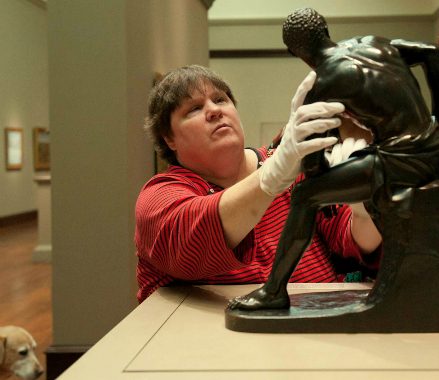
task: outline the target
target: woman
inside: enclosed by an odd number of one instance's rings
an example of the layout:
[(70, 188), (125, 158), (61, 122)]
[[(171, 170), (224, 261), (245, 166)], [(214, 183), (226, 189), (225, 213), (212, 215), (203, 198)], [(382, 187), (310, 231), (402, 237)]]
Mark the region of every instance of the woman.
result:
[[(338, 140), (333, 137), (305, 140), (310, 135), (338, 127), (342, 123), (335, 115), (345, 111), (341, 103), (318, 103), (302, 106), (303, 100), (315, 81), (315, 72), (311, 73), (300, 86), (293, 100), (291, 116), (283, 135), (282, 142), (270, 158), (267, 148), (244, 150), (244, 133), (236, 108), (236, 101), (227, 83), (208, 69), (196, 65), (172, 70), (152, 90), (146, 127), (152, 137), (161, 156), (171, 164), (167, 172), (153, 177), (142, 190), (136, 206), (136, 242), (139, 260), (137, 274), (139, 287), (138, 298), (140, 303), (160, 286), (167, 285), (179, 280), (208, 284), (241, 283), (262, 283), (268, 277), (279, 237), (288, 212), (291, 186), (300, 174), (301, 161), (304, 156), (332, 145)], [(345, 205), (331, 221), (320, 215), (314, 240), (292, 277), (290, 282), (336, 282), (336, 274), (329, 256), (333, 252), (346, 257), (355, 257), (362, 260), (379, 246), (380, 238), (374, 235), (375, 227), (370, 223), (374, 244), (364, 247), (358, 246), (351, 232), (351, 210)], [(378, 258), (374, 255), (367, 262), (376, 265)], [(366, 228), (356, 234), (371, 233)]]

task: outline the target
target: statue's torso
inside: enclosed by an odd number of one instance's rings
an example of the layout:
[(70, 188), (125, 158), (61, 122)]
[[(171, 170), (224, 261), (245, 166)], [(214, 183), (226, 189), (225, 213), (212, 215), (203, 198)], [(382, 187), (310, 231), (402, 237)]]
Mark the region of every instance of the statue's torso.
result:
[(378, 142), (398, 135), (416, 135), (421, 133), (428, 127), (430, 120), (430, 113), (420, 91), (419, 86), (411, 71), (399, 54), (398, 50), (391, 45), (388, 40), (378, 37), (369, 36), (353, 38), (339, 43), (335, 46), (325, 50), (323, 58), (316, 68), (317, 80), (312, 90), (308, 95), (306, 103), (318, 101), (341, 101), (346, 107), (346, 111), (374, 134), (374, 140)]

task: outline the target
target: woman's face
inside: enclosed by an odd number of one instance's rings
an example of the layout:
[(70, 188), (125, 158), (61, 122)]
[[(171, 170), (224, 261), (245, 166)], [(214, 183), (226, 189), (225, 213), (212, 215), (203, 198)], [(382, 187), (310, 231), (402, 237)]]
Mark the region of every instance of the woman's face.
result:
[(180, 165), (202, 176), (206, 170), (213, 170), (221, 158), (229, 156), (231, 150), (244, 149), (244, 134), (238, 113), (233, 103), (225, 93), (209, 84), (205, 84), (204, 91), (193, 90), (190, 97), (182, 100), (178, 108), (173, 111), (170, 116), (172, 136), (164, 138), (168, 145), (174, 152)]

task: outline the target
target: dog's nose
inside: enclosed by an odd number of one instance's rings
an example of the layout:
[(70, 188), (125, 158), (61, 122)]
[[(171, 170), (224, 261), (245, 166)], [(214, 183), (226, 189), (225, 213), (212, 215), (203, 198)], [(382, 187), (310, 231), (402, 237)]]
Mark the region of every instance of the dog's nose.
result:
[(35, 377), (36, 379), (40, 377), (44, 372), (44, 370), (40, 369), (36, 369), (35, 372)]

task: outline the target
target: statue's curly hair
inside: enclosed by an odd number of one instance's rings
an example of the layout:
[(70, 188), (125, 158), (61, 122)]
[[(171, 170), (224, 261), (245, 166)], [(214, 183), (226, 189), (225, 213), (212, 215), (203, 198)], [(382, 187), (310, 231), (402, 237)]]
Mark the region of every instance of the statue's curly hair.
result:
[(319, 45), (319, 42), (329, 37), (328, 27), (325, 18), (311, 8), (299, 8), (289, 15), (283, 25), (283, 41), (291, 53), (298, 57), (302, 58), (310, 56), (312, 54), (314, 47)]

